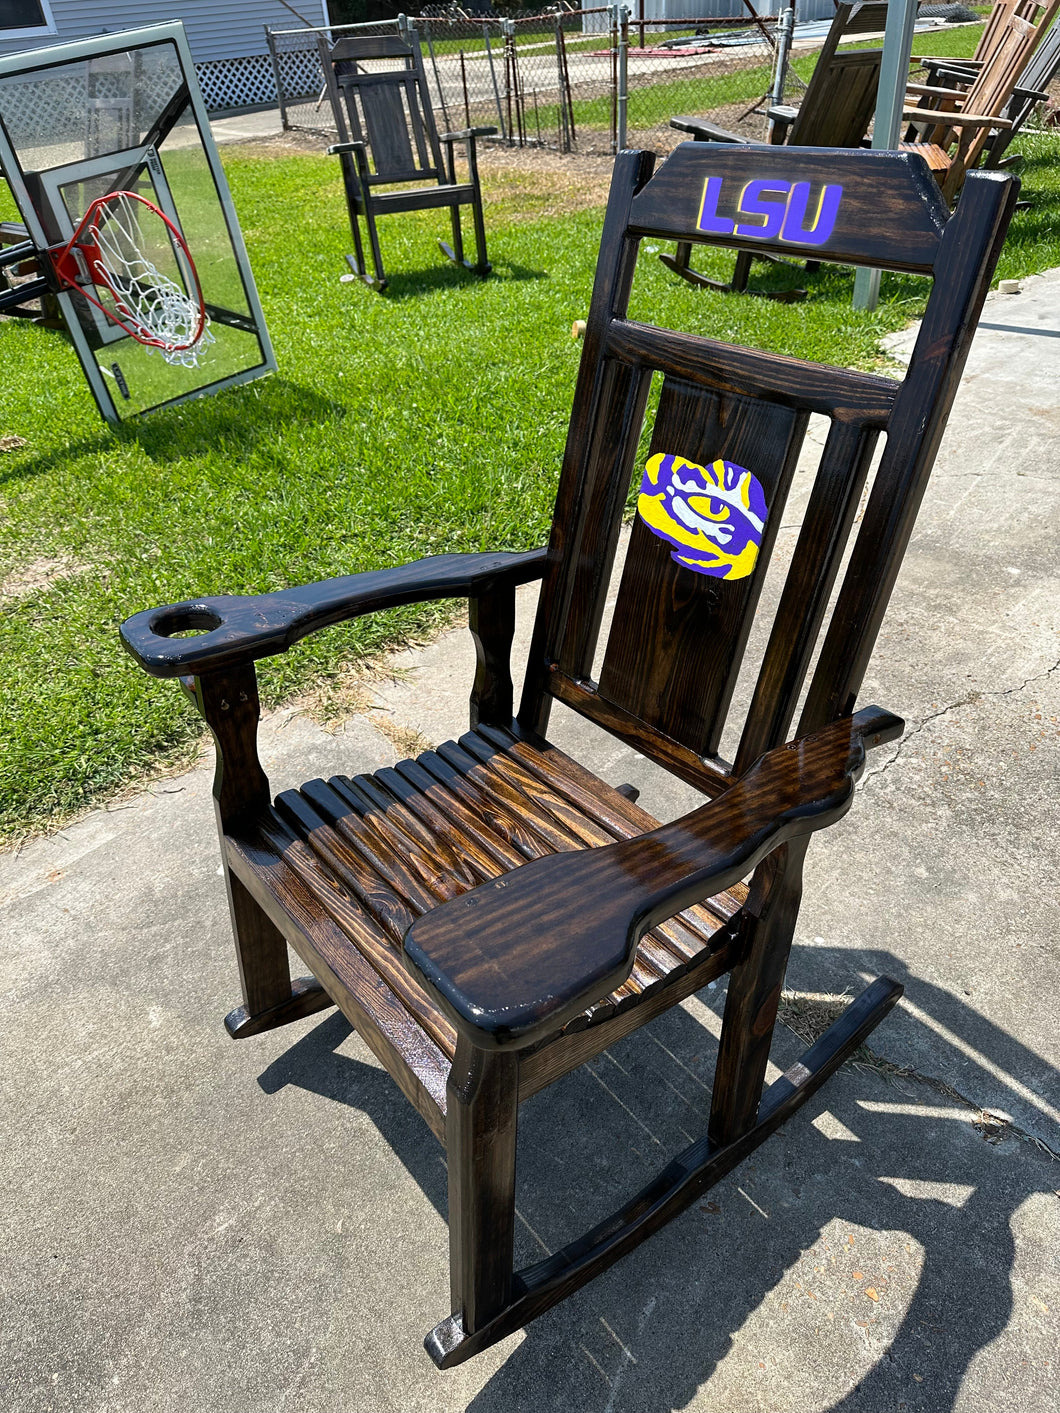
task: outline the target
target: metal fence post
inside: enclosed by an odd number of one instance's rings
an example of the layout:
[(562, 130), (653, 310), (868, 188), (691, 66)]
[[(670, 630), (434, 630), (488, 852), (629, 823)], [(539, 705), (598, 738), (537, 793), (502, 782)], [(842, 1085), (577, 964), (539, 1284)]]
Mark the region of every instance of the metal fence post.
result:
[(795, 20), (795, 10), (793, 6), (783, 10), (779, 16), (778, 25), (776, 58), (772, 88), (769, 99), (770, 106), (783, 104), (788, 62)]
[(557, 10), (555, 14), (555, 47), (557, 78), (557, 98), (558, 136), (561, 149), (565, 153), (571, 150), (569, 126), (568, 121), (563, 64), (563, 48), (561, 23), (561, 13)]
[(618, 53), (617, 131), (617, 145), (619, 151), (625, 150), (627, 143), (628, 92), (628, 59), (630, 10), (624, 5), (617, 6), (619, 48)]
[(271, 28), (266, 24), (264, 30), (276, 87), (282, 130), (288, 132), (289, 126), (278, 54), (276, 49), (275, 40)]
[(485, 43), (501, 134), (502, 139), (506, 138), (506, 134), (502, 104), (496, 75), (492, 49), (490, 41), (488, 24), (483, 22), (482, 29)]

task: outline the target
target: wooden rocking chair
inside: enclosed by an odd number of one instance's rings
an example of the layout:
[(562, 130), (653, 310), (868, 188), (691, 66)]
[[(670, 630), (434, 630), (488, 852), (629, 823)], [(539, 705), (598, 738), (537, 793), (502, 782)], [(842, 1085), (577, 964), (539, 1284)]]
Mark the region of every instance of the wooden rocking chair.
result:
[[(436, 126), (416, 31), (407, 29), (405, 36), (341, 38), (330, 49), (324, 34), (317, 39), (322, 69), (340, 141), (326, 150), (340, 158), (355, 252), (347, 258), (354, 274), (381, 292), (387, 287), (376, 223), (382, 215), (442, 207), (450, 208), (453, 243), (437, 242), (448, 259), (484, 276), (490, 273), (477, 162), (476, 137), (496, 133), (493, 127), (477, 127), (439, 135)], [(473, 266), (464, 256), (460, 206), (472, 207), (477, 259)], [(469, 172), (467, 182), (457, 182), (454, 147), (458, 142), (464, 145)], [(359, 220), (364, 217), (375, 275), (369, 275), (365, 262)], [(412, 190), (376, 191), (376, 187), (418, 183)], [(383, 61), (386, 67), (370, 69), (371, 61)]]
[[(830, 147), (860, 147), (873, 117), (882, 59), (882, 49), (838, 51), (838, 44), (859, 34), (877, 33), (885, 29), (887, 5), (874, 0), (859, 6), (852, 2), (838, 5), (800, 107), (781, 105), (768, 108), (769, 144)], [(674, 254), (660, 253), (662, 264), (691, 283), (725, 293), (752, 293), (783, 302), (793, 302), (806, 298), (805, 290), (762, 292), (747, 289), (753, 259), (773, 258), (744, 251), (737, 256), (731, 282), (712, 280), (691, 267), (691, 244), (681, 243)], [(758, 146), (753, 140), (694, 116), (675, 116), (670, 121), (671, 128), (690, 134), (696, 140)]]
[[(1060, 19), (1055, 19), (1049, 29), (1039, 41), (1021, 72), (1012, 96), (1001, 113), (1006, 122), (992, 129), (987, 141), (983, 166), (998, 167), (1020, 160), (1017, 155), (1007, 156), (1012, 142), (1039, 105), (1048, 100), (1048, 89), (1060, 70)], [(918, 61), (919, 66), (926, 70), (925, 85), (928, 90), (967, 90), (975, 81), (991, 51), (985, 41), (988, 34), (996, 40), (996, 27), (988, 25), (975, 56), (966, 60), (927, 58)], [(1014, 9), (1014, 0), (1006, 0), (1002, 11)]]
[[(877, 979), (791, 1070), (762, 1092), (810, 836), (847, 812), (868, 750), (901, 734), (898, 717), (855, 701), (932, 465), (1016, 196), (1017, 182), (1002, 173), (973, 173), (952, 217), (922, 161), (912, 155), (684, 144), (653, 175), (653, 154), (625, 151), (616, 161), (548, 550), (450, 555), (257, 597), (202, 598), (135, 615), (121, 629), (127, 649), (150, 674), (183, 680), (217, 740), (216, 809), (244, 1000), (225, 1024), (240, 1039), (338, 1004), (447, 1149), (452, 1307), (425, 1342), (438, 1366), (454, 1365), (518, 1329), (617, 1261), (726, 1174), (803, 1104), (895, 1004), (902, 987)], [(533, 1267), (512, 1270), (518, 1104), (725, 972), (731, 973), (707, 1132), (610, 1218)], [(404, 602), (467, 597), (478, 662), (467, 735), (373, 775), (312, 780), (273, 799), (255, 749), (259, 707), (254, 664), (324, 626)], [(933, 290), (905, 381), (780, 357), (630, 321), (626, 313), (641, 238), (771, 247), (803, 256), (935, 276)], [(558, 699), (704, 793), (710, 802), (666, 827), (547, 740), (550, 705)], [(733, 764), (719, 758), (718, 743), (811, 413), (831, 422)], [(515, 719), (509, 663), (517, 584), (543, 580), (521, 709)], [(642, 490), (598, 681), (591, 673), (631, 475)], [(887, 440), (793, 738), (787, 740), (881, 433)], [(740, 214), (753, 188), (790, 192), (783, 219), (758, 226)], [(662, 384), (646, 468), (635, 463), (653, 377)], [(288, 941), (313, 974), (291, 983)], [(808, 208), (820, 213), (805, 242), (798, 231)]]
[(935, 173), (946, 200), (952, 204), (960, 193), (967, 172), (988, 154), (991, 134), (1011, 129), (1014, 120), (1003, 116), (1017, 89), (1019, 77), (1060, 8), (1060, 0), (1019, 0), (1018, 4), (996, 7), (989, 26), (992, 43), (969, 87), (910, 84), (908, 90), (913, 103), (903, 111), (903, 120), (912, 126), (900, 148), (920, 153)]

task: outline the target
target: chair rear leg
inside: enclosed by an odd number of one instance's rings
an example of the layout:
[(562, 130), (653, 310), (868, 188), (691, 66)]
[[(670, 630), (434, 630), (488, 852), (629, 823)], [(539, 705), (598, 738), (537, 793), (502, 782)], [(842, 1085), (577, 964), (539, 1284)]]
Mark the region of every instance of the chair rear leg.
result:
[(388, 281), (384, 271), (375, 217), (369, 204), (365, 206), (365, 219), (375, 275), (374, 282), (376, 289), (381, 292), (386, 289)]
[(755, 1125), (762, 1093), (775, 1021), (801, 898), (803, 862), (809, 838), (792, 842), (775, 851), (755, 872), (745, 914), (750, 933), (747, 954), (731, 973), (715, 1075), (708, 1133), (711, 1144), (720, 1147), (739, 1139)]
[(449, 260), (457, 264), (467, 265), (464, 255), (462, 232), (459, 206), (455, 204), (450, 207), (450, 213), (452, 236), (452, 244), (451, 248), (444, 240), (438, 239), (439, 247)]
[(483, 1053), (460, 1036), (447, 1087), (446, 1139), (448, 1167), (451, 1291), (452, 1309), (465, 1334), (471, 1334), (497, 1316), (511, 1300), (514, 1246), (516, 1137), (518, 1100), (518, 1057), (502, 1052)]

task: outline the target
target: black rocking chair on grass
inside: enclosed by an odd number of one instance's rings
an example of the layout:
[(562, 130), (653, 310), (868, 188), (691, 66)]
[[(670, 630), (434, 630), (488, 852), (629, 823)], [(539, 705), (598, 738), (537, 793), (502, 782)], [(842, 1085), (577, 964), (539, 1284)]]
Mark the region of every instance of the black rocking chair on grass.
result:
[[(376, 225), (378, 217), (410, 211), (448, 207), (451, 216), (452, 247), (440, 238), (438, 244), (447, 258), (485, 277), (489, 272), (475, 138), (497, 132), (494, 127), (476, 127), (457, 132), (438, 134), (416, 31), (407, 29), (405, 36), (341, 38), (329, 48), (325, 35), (317, 35), (320, 60), (340, 141), (327, 149), (329, 154), (339, 155), (355, 250), (347, 259), (355, 275), (381, 292), (387, 287)], [(477, 259), (474, 265), (465, 259), (459, 207), (472, 207)], [(466, 183), (456, 180), (455, 144), (464, 143), (469, 173)], [(359, 220), (364, 217), (375, 275), (369, 275), (365, 262)], [(414, 189), (377, 191), (377, 187), (416, 183)], [(381, 61), (382, 67), (371, 67), (372, 61)]]
[[(828, 148), (861, 146), (872, 121), (882, 61), (882, 49), (838, 50), (839, 43), (859, 35), (880, 32), (885, 28), (887, 5), (876, 0), (863, 4), (839, 4), (799, 108), (783, 105), (768, 108), (769, 144)], [(673, 255), (662, 253), (659, 261), (690, 283), (724, 293), (749, 293), (788, 303), (805, 299), (805, 290), (757, 291), (747, 288), (753, 259), (773, 259), (760, 252), (739, 252), (730, 282), (713, 280), (691, 267), (691, 244), (682, 241)], [(669, 126), (702, 141), (753, 145), (751, 139), (695, 116), (674, 116)], [(810, 261), (807, 268), (815, 269), (816, 261)]]
[[(784, 1076), (762, 1091), (810, 835), (846, 814), (868, 750), (901, 734), (897, 716), (855, 702), (916, 515), (1018, 191), (1006, 174), (973, 172), (951, 217), (925, 164), (913, 154), (681, 145), (654, 176), (652, 154), (624, 151), (616, 162), (548, 550), (449, 555), (253, 598), (204, 598), (138, 614), (123, 626), (125, 646), (151, 675), (184, 679), (217, 740), (216, 808), (244, 1001), (225, 1023), (237, 1039), (338, 1004), (447, 1149), (452, 1307), (425, 1342), (438, 1366), (454, 1365), (518, 1329), (617, 1261), (727, 1173), (802, 1105), (894, 1006), (902, 987), (877, 979)], [(731, 973), (707, 1131), (614, 1215), (536, 1265), (513, 1271), (518, 1104), (723, 973)], [(321, 627), (402, 602), (467, 597), (478, 660), (467, 735), (372, 775), (312, 780), (273, 799), (256, 752), (256, 663)], [(625, 312), (643, 237), (758, 247), (935, 277), (905, 381), (779, 357), (630, 321)], [(548, 741), (549, 706), (558, 699), (704, 793), (710, 802), (666, 827)], [(733, 764), (718, 758), (719, 740), (811, 413), (831, 423)], [(517, 585), (540, 577), (542, 589), (521, 707), (515, 718), (509, 660)], [(590, 676), (631, 475), (641, 492), (598, 681)], [(792, 740), (789, 733), (881, 433), (885, 446)], [(761, 224), (740, 217), (749, 182), (790, 193), (780, 216)], [(646, 467), (634, 464), (653, 377), (662, 383)], [(290, 981), (288, 941), (313, 974)], [(814, 245), (799, 243), (802, 219), (815, 208)]]

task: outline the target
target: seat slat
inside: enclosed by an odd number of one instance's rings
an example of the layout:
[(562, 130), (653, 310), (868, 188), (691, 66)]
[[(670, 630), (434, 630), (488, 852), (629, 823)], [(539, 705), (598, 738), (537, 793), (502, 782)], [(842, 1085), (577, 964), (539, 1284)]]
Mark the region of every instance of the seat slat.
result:
[[(576, 834), (591, 847), (603, 847), (615, 841), (616, 836), (598, 823), (590, 811), (582, 811), (554, 790), (543, 776), (527, 770), (522, 764), (500, 749), (491, 749), (493, 745), (481, 730), (466, 734), (460, 741), (491, 770), (532, 798), (536, 795), (549, 812), (568, 821)], [(696, 958), (707, 942), (697, 932), (678, 921), (661, 923), (648, 934), (665, 943), (681, 965)]]
[(380, 927), (374, 926), (374, 919), (367, 916), (356, 900), (309, 845), (290, 830), (278, 813), (271, 813), (261, 823), (261, 836), (283, 860), (284, 864), (312, 894), (314, 901), (341, 930), (384, 981), (407, 1011), (415, 1018), (436, 1045), (451, 1059), (455, 1051), (455, 1030), (431, 1002), (422, 989), (402, 965), (396, 950)]
[(355, 894), (379, 922), (393, 943), (398, 946), (414, 919), (432, 907), (429, 895), (418, 893), (410, 879), (404, 889), (394, 887), (394, 881), (373, 865), (370, 854), (357, 847), (358, 842), (342, 834), (312, 807), (299, 791), (289, 791), (277, 797), (276, 810), (345, 886)]
[[(555, 788), (596, 818), (617, 839), (627, 839), (657, 827), (659, 821), (635, 802), (597, 779), (591, 773), (554, 745), (544, 740), (529, 742), (526, 738), (498, 728), (485, 726), (479, 728), (480, 734), (509, 753), (533, 773), (538, 774)], [(708, 939), (716, 929), (719, 921), (727, 921), (744, 905), (747, 893), (746, 887), (741, 884), (679, 914), (689, 927)]]
[[(487, 742), (483, 746), (484, 761), (471, 754), (467, 746), (476, 744), (477, 738), (472, 734), (461, 739), (461, 746), (446, 742), (439, 752), (457, 768), (463, 770), (488, 793), (526, 813), (533, 827), (550, 843), (552, 852), (569, 852), (586, 845), (591, 846), (612, 842), (608, 837), (588, 820), (579, 820), (577, 829), (570, 828), (567, 821), (560, 822), (551, 809), (551, 799), (547, 804), (505, 780), (491, 768), (493, 753)], [(649, 990), (673, 970), (684, 965), (686, 958), (676, 955), (660, 944), (657, 936), (646, 934), (629, 980), (642, 991)]]

